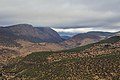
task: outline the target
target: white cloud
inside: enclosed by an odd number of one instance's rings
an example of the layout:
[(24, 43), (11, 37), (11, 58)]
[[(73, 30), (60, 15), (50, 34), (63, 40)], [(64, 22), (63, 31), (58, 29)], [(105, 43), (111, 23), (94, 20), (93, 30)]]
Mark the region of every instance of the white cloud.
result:
[(62, 32), (75, 33), (83, 33), (91, 31), (97, 31), (110, 32), (116, 32), (120, 30), (112, 29), (107, 29), (93, 28), (68, 28), (64, 29), (60, 28), (51, 28), (54, 30), (58, 32)]
[(54, 30), (58, 32), (64, 32), (77, 33), (81, 33), (86, 32), (94, 29), (90, 28), (73, 28), (63, 29), (51, 28)]

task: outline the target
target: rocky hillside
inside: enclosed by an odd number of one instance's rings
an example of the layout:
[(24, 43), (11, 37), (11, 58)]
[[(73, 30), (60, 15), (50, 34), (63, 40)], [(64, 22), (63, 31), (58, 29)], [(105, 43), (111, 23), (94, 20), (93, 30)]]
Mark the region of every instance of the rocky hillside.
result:
[(64, 42), (63, 44), (69, 45), (71, 47), (76, 47), (86, 45), (88, 44), (97, 42), (101, 40), (109, 37), (113, 35), (115, 33), (106, 32), (92, 31), (93, 32), (81, 33), (76, 35), (65, 41)]
[(19, 59), (14, 59), (15, 62), (11, 64), (8, 64), (1, 67), (1, 78), (5, 79), (7, 78), (15, 80), (23, 79), (28, 80), (119, 80), (120, 78), (120, 38), (119, 36), (115, 36), (108, 39), (103, 40), (99, 42), (76, 48), (69, 50), (53, 52), (36, 52), (29, 55), (25, 57), (18, 60)]

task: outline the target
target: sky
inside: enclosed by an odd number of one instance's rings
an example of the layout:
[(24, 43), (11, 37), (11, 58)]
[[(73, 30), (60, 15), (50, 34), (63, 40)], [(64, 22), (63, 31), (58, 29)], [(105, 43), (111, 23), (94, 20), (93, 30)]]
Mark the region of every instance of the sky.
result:
[(31, 24), (37, 26), (51, 27), (58, 32), (72, 32), (70, 33), (80, 32), (97, 31), (104, 31), (113, 32), (120, 31), (120, 0), (0, 0), (0, 26), (10, 25), (17, 24), (24, 24), (22, 23)]

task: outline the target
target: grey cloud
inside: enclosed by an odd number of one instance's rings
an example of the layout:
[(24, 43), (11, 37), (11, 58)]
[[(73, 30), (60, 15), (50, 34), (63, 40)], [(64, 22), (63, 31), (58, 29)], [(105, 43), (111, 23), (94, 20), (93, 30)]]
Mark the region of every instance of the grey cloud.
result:
[(93, 27), (94, 29), (94, 26), (100, 28), (107, 28), (105, 29), (113, 28), (120, 29), (120, 28), (116, 26), (116, 28), (114, 25), (120, 22), (120, 4), (120, 0), (82, 0), (0, 0), (0, 25), (7, 25), (19, 23), (28, 23), (32, 24), (36, 26), (43, 26), (60, 27), (64, 26), (85, 27)]

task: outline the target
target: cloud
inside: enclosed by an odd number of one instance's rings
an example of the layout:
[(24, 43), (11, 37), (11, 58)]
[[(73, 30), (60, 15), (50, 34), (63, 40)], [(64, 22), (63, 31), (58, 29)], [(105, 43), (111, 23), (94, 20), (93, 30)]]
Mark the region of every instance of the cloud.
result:
[(97, 31), (110, 32), (115, 32), (120, 31), (115, 29), (110, 29), (96, 28), (68, 28), (64, 29), (60, 28), (51, 28), (54, 30), (58, 32), (72, 33), (85, 33), (91, 31)]
[[(120, 0), (91, 0), (93, 1), (87, 0), (0, 0), (0, 25), (8, 25), (20, 23), (27, 23), (32, 24), (35, 26), (41, 26), (60, 27), (68, 27), (73, 26), (71, 27), (85, 28), (87, 32), (88, 31), (91, 30), (95, 30), (96, 28), (100, 29), (98, 28), (109, 30), (109, 29), (113, 31), (118, 29), (120, 30), (119, 24), (120, 20)], [(69, 33), (71, 31), (77, 31), (75, 30), (69, 29)], [(78, 31), (84, 32), (85, 30), (78, 29), (80, 30)]]
[(51, 28), (54, 30), (58, 32), (64, 32), (75, 33), (76, 32), (81, 33), (93, 30), (92, 28), (71, 28), (65, 29), (61, 29)]
[(119, 27), (120, 26), (120, 22), (119, 22), (115, 24), (112, 25)]

